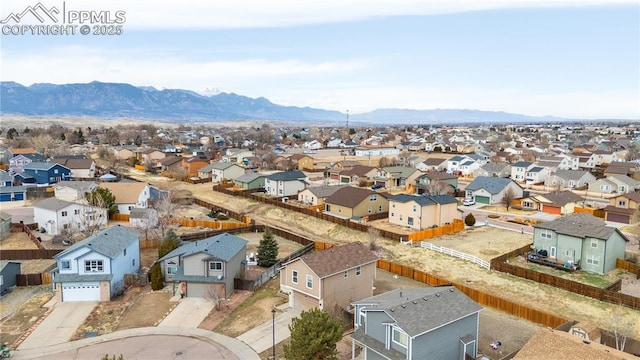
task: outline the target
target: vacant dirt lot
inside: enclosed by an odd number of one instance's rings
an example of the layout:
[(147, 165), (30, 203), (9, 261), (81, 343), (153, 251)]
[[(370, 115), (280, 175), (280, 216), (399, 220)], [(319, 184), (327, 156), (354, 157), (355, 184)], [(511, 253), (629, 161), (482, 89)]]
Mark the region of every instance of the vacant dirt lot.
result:
[(49, 309), (42, 306), (50, 300), (53, 295), (46, 287), (28, 287), (16, 289), (13, 293), (4, 296), (0, 304), (0, 312), (3, 317), (0, 324), (1, 342), (9, 344), (9, 348), (16, 348), (15, 342), (21, 335), (28, 331), (36, 322)]
[(6, 237), (0, 241), (0, 250), (17, 249), (39, 249), (34, 242), (30, 240), (26, 233), (22, 232), (12, 232)]

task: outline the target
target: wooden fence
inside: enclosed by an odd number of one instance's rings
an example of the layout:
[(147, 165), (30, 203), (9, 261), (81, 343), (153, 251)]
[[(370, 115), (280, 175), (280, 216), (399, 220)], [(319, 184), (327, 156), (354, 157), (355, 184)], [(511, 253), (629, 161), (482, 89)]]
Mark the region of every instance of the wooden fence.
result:
[(144, 249), (157, 248), (159, 245), (161, 241), (160, 239), (143, 239), (145, 240), (140, 240), (139, 245), (140, 250)]
[(481, 266), (487, 269), (490, 269), (490, 263), (473, 255), (468, 254), (455, 250), (444, 247), (439, 246), (423, 241), (420, 246), (423, 248), (434, 251), (436, 251), (468, 261), (472, 262)]
[[(27, 234), (31, 241), (35, 244), (38, 249), (44, 249), (44, 247), (39, 239), (39, 238), (32, 230), (34, 226), (33, 227), (34, 224), (28, 225), (23, 224), (25, 223), (14, 223), (12, 224), (11, 225), (10, 232), (23, 232)], [(37, 224), (35, 224), (35, 225), (36, 230), (38, 228)]]
[(16, 274), (16, 286), (31, 286), (48, 284), (52, 283), (52, 277), (51, 273), (47, 272), (31, 274)]
[(633, 274), (636, 274), (637, 278), (640, 278), (640, 266), (634, 263), (620, 259), (618, 259), (620, 258), (616, 259), (616, 268), (619, 268), (625, 271), (627, 271)]
[(129, 221), (129, 214), (114, 213), (109, 215), (110, 220), (119, 221)]
[(548, 326), (554, 328), (567, 322), (567, 319), (557, 316), (513, 302), (509, 300), (493, 295), (459, 284), (451, 282), (441, 277), (434, 275), (402, 265), (383, 260), (377, 260), (377, 267), (402, 276), (433, 286), (452, 285), (469, 297), (481, 305), (493, 308), (498, 310), (527, 320), (544, 326)]
[(246, 223), (242, 223), (223, 221), (207, 220), (203, 220), (180, 218), (172, 219), (172, 223), (180, 225), (186, 227), (203, 227), (211, 229), (220, 230), (226, 230), (245, 227), (248, 225)]
[(408, 235), (408, 240), (413, 241), (417, 241), (436, 237), (457, 232), (464, 230), (465, 226), (464, 222), (460, 219), (454, 219), (453, 223), (440, 226), (439, 227), (422, 230)]
[(59, 253), (64, 250), (58, 249), (9, 249), (0, 251), (0, 258), (3, 260), (23, 260), (46, 259), (52, 259), (55, 255)]
[(605, 211), (601, 209), (597, 209), (581, 207), (574, 207), (574, 213), (587, 213), (600, 218), (605, 218)]

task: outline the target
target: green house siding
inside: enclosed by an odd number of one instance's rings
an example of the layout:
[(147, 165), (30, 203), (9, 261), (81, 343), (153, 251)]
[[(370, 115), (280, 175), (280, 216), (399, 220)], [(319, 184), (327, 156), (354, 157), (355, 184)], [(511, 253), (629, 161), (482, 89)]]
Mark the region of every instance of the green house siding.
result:
[[(557, 247), (557, 237), (558, 237), (556, 233), (550, 230), (547, 230), (536, 228), (534, 230), (534, 245), (536, 251), (543, 250), (547, 250), (549, 253), (551, 247)], [(551, 238), (541, 236), (544, 234), (551, 234)]]
[(562, 234), (558, 234), (557, 237), (558, 238), (557, 243), (557, 258), (558, 260), (566, 263), (568, 261), (578, 262), (582, 263), (581, 257), (583, 245), (583, 240), (579, 238), (568, 236)]

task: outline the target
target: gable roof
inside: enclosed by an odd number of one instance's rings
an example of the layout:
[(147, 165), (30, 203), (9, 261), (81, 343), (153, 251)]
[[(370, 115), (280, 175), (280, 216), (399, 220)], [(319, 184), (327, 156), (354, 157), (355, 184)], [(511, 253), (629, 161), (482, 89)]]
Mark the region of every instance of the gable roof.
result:
[(62, 257), (75, 250), (83, 247), (87, 247), (96, 252), (113, 259), (129, 246), (139, 240), (140, 235), (136, 232), (120, 225), (116, 225), (110, 227), (74, 244), (60, 253), (59, 253), (54, 256), (55, 259)]
[(48, 198), (37, 202), (33, 204), (34, 209), (35, 207), (53, 211), (56, 211), (67, 207), (74, 204), (74, 203), (62, 200), (55, 198)]
[(422, 162), (424, 164), (428, 166), (438, 166), (448, 161), (447, 159), (433, 158), (428, 158)]
[(377, 261), (378, 257), (366, 246), (359, 242), (354, 242), (348, 244), (330, 248), (326, 250), (311, 252), (293, 261), (301, 260), (321, 279), (346, 270), (371, 263)]
[(261, 177), (266, 177), (265, 175), (258, 173), (246, 173), (233, 180), (236, 182), (249, 183)]
[(337, 190), (331, 195), (325, 199), (325, 203), (329, 203), (344, 206), (349, 208), (353, 208), (371, 195), (378, 194), (378, 193), (370, 189), (349, 186)]
[(457, 179), (458, 177), (457, 175), (446, 173), (448, 172), (440, 171), (434, 171), (430, 172), (427, 172), (422, 175), (421, 175), (417, 178), (421, 178), (426, 177), (433, 180), (442, 180), (453, 179)]
[[(350, 186), (345, 184), (341, 184), (339, 185), (324, 186), (306, 187), (308, 188), (304, 189), (309, 191), (317, 197), (320, 198), (324, 198), (330, 196), (340, 189), (348, 186)], [(304, 191), (303, 189), (299, 192)]]
[(559, 170), (555, 171), (555, 176), (556, 176), (563, 179), (570, 180), (578, 180), (580, 179), (588, 173), (587, 171), (575, 170)]
[(640, 193), (635, 191), (633, 192), (629, 192), (621, 195), (621, 197), (623, 197), (636, 202), (639, 203), (640, 203)]
[(410, 336), (417, 336), (454, 321), (478, 312), (482, 310), (481, 306), (452, 286), (430, 287), (398, 289), (355, 302), (354, 305), (366, 305), (363, 310), (382, 310), (395, 321), (398, 326)]
[(447, 204), (456, 203), (457, 205), (457, 200), (453, 197), (449, 195), (438, 195), (428, 196), (418, 195), (400, 194), (389, 196), (388, 200), (396, 202), (405, 203), (413, 201), (420, 205), (421, 207), (430, 205), (443, 204)]
[[(551, 221), (535, 224), (533, 228), (549, 229), (561, 234), (583, 238), (590, 237), (607, 240), (616, 229), (612, 227), (606, 226), (606, 224), (603, 220), (588, 213), (578, 213), (561, 217)], [(626, 239), (622, 233), (619, 234)]]
[(240, 167), (239, 165), (231, 163), (219, 162), (215, 162), (210, 164), (209, 164), (199, 169), (198, 168), (198, 172), (209, 172), (213, 170), (213, 169), (220, 170), (224, 170), (234, 166)]
[(62, 167), (70, 171), (71, 170), (67, 167), (63, 165), (55, 163), (47, 162), (32, 162), (28, 164), (27, 164), (22, 168), (25, 170), (49, 170), (52, 168), (57, 166)]
[(2, 170), (0, 170), (0, 182), (14, 181), (13, 180), (13, 178), (9, 172)]
[(412, 167), (398, 166), (392, 166), (390, 167), (385, 167), (381, 169), (384, 171), (390, 173), (397, 174), (402, 178), (407, 178), (409, 177), (416, 172), (420, 172), (421, 171), (417, 169)]
[(34, 149), (30, 147), (26, 147), (28, 148), (10, 148), (9, 151), (13, 154), (15, 155), (20, 154), (27, 154), (36, 153), (38, 152)]
[(531, 162), (521, 161), (519, 161), (512, 165), (512, 167), (523, 167), (527, 168), (532, 165), (534, 164)]
[(465, 189), (473, 191), (481, 189), (485, 190), (491, 194), (498, 194), (507, 186), (513, 181), (508, 178), (493, 177), (479, 176), (472, 181)]
[(375, 167), (360, 165), (355, 165), (349, 169), (346, 169), (340, 172), (340, 175), (352, 177), (353, 175), (361, 177), (364, 176), (371, 171), (376, 169)]
[(99, 183), (92, 181), (68, 181), (64, 180), (66, 181), (61, 181), (55, 184), (54, 187), (57, 188), (66, 187), (71, 188), (77, 190), (92, 190), (92, 189), (97, 187)]
[(152, 215), (155, 211), (154, 209), (140, 208), (131, 208), (129, 217), (135, 219), (150, 219)]
[(285, 181), (302, 180), (306, 177), (304, 173), (300, 171), (285, 171), (281, 172), (278, 172), (267, 176), (268, 179), (272, 181)]
[(509, 167), (510, 167), (510, 165), (505, 163), (487, 163), (480, 167), (482, 169), (488, 172), (500, 172), (504, 170)]
[(147, 185), (146, 183), (134, 182), (103, 182), (98, 186), (108, 189), (115, 197), (115, 204), (129, 204), (136, 203), (140, 194)]
[(170, 252), (157, 261), (161, 261), (176, 256), (187, 256), (203, 252), (210, 254), (212, 258), (225, 261), (229, 261), (240, 251), (246, 247), (247, 241), (237, 236), (227, 233), (221, 234), (201, 240), (184, 243), (179, 247)]
[(540, 196), (548, 200), (553, 204), (563, 206), (567, 204), (572, 202), (576, 203), (584, 200), (584, 198), (576, 194), (569, 190), (565, 190), (565, 191), (542, 194)]
[(94, 162), (92, 159), (80, 158), (54, 158), (50, 161), (53, 163), (56, 163), (64, 166), (70, 169), (87, 169), (91, 168), (91, 167)]
[(183, 158), (175, 156), (176, 155), (169, 155), (160, 160), (159, 161), (160, 164), (165, 166), (169, 166), (182, 161)]

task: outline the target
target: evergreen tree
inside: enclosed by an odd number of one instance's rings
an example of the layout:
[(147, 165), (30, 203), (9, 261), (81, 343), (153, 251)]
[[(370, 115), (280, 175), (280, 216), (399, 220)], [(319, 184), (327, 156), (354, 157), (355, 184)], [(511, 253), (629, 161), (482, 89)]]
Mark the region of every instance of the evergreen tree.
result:
[(108, 209), (109, 216), (117, 211), (117, 207), (115, 204), (115, 195), (112, 194), (110, 190), (105, 188), (98, 187), (86, 194), (86, 199), (90, 205), (97, 207)]
[(160, 244), (158, 248), (158, 254), (159, 258), (160, 258), (182, 245), (182, 240), (178, 237), (173, 229), (170, 229), (166, 234)]
[(269, 227), (266, 227), (261, 240), (258, 247), (257, 251), (257, 255), (258, 259), (257, 262), (259, 266), (269, 267), (273, 265), (277, 262), (278, 250), (278, 245)]
[(162, 270), (159, 263), (155, 263), (151, 268), (151, 286), (152, 290), (159, 290), (163, 289), (164, 285), (164, 278), (162, 272)]
[(302, 311), (299, 317), (293, 318), (289, 328), (291, 335), (289, 344), (284, 345), (284, 351), (285, 359), (290, 360), (314, 360), (329, 359), (333, 360), (337, 359), (337, 350), (336, 345), (343, 335), (343, 324), (318, 308), (316, 308), (306, 311)]
[(472, 213), (470, 213), (465, 217), (464, 221), (467, 226), (474, 226), (476, 222), (476, 220)]

